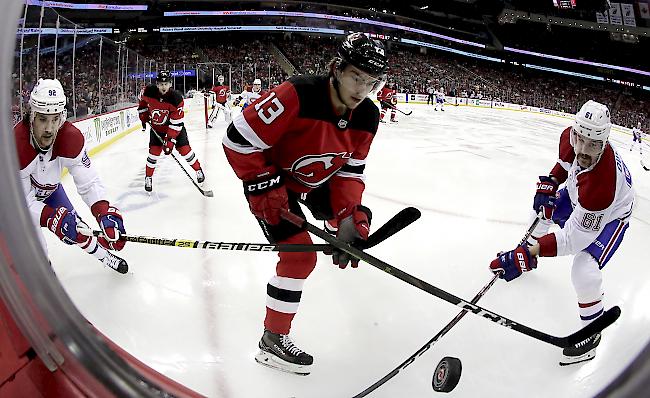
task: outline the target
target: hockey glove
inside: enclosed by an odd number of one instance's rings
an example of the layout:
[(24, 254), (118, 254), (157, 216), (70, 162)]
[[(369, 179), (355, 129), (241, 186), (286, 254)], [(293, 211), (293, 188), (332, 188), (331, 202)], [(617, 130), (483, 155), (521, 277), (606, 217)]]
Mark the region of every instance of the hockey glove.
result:
[(499, 278), (504, 279), (508, 282), (520, 276), (524, 272), (531, 271), (537, 267), (537, 257), (531, 256), (528, 248), (526, 245), (522, 245), (513, 250), (499, 254), (498, 257), (491, 262), (489, 268), (494, 274), (501, 273)]
[(97, 202), (91, 207), (91, 211), (99, 224), (104, 235), (104, 238), (98, 238), (99, 243), (105, 248), (118, 251), (123, 249), (126, 242), (120, 239), (121, 234), (126, 234), (123, 222), (123, 219), (118, 209), (112, 206), (111, 207), (107, 201), (103, 200)]
[(276, 225), (280, 223), (281, 217), (281, 210), (289, 210), (287, 191), (282, 177), (272, 165), (257, 173), (249, 180), (244, 180), (244, 191), (248, 201), (251, 212), (259, 219), (263, 220), (270, 225)]
[(41, 225), (46, 227), (58, 237), (63, 242), (70, 245), (78, 243), (79, 239), (77, 232), (77, 227), (76, 216), (65, 207), (59, 207), (54, 209), (46, 205), (41, 216)]
[(537, 212), (542, 212), (543, 219), (551, 220), (555, 207), (556, 195), (558, 188), (558, 184), (549, 176), (540, 176), (536, 192), (534, 199), (533, 209)]
[(169, 138), (168, 136), (168, 138), (164, 140), (163, 149), (164, 154), (169, 156), (172, 152), (172, 151), (176, 144), (176, 140), (173, 138)]
[[(371, 210), (361, 204), (353, 207), (351, 212), (344, 212), (338, 219), (338, 225), (337, 238), (340, 240), (353, 246), (359, 242), (367, 240), (372, 216)], [(359, 260), (353, 257), (349, 254), (340, 250), (334, 249), (332, 255), (333, 264), (338, 266), (342, 269), (346, 268), (350, 261), (352, 268), (357, 268)]]

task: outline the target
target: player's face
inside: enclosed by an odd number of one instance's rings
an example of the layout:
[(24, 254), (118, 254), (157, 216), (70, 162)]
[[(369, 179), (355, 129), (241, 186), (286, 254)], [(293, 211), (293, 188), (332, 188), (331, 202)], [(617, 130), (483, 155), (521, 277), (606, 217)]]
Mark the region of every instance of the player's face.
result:
[(156, 84), (159, 90), (163, 95), (167, 93), (170, 90), (171, 86), (171, 82), (157, 82)]
[(381, 85), (382, 78), (372, 76), (351, 65), (347, 65), (339, 74), (339, 90), (340, 98), (349, 109), (354, 109), (374, 90)]
[(55, 139), (59, 128), (61, 124), (61, 114), (48, 114), (36, 113), (34, 119), (32, 127), (34, 138), (39, 146), (42, 148), (47, 148), (51, 146)]
[(252, 90), (254, 93), (258, 93), (261, 92), (261, 85), (259, 84), (253, 84), (252, 86)]
[(571, 129), (571, 133), (573, 137), (574, 149), (578, 163), (581, 167), (586, 168), (590, 167), (593, 164), (604, 149), (604, 142), (600, 140), (594, 140), (583, 136), (577, 133), (575, 129)]

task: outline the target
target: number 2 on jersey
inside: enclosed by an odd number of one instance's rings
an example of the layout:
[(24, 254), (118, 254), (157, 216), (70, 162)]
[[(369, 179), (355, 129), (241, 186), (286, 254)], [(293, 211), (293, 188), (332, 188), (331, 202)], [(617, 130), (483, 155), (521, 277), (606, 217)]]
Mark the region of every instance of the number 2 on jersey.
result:
[(276, 96), (273, 91), (267, 98), (260, 102), (254, 105), (254, 108), (257, 112), (260, 119), (266, 124), (271, 124), (278, 116), (284, 112), (285, 108), (284, 106)]

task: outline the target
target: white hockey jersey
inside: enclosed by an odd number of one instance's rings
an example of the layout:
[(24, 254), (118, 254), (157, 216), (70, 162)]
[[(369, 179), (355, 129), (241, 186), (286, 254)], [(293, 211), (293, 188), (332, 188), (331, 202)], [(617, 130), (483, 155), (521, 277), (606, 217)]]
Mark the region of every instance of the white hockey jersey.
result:
[(42, 211), (45, 206), (43, 202), (56, 190), (60, 183), (63, 169), (67, 168), (74, 180), (78, 192), (84, 201), (89, 207), (101, 200), (105, 200), (105, 189), (98, 175), (92, 166), (85, 148), (85, 142), (82, 132), (69, 122), (65, 122), (60, 129), (53, 145), (44, 153), (37, 151), (31, 143), (29, 128), (25, 122), (21, 120), (14, 128), (17, 150), (20, 166), (20, 176), (27, 203), (35, 225), (39, 225)]
[(567, 128), (562, 134), (559, 147), (559, 159), (551, 174), (557, 178), (560, 183), (565, 183), (573, 208), (571, 215), (561, 230), (539, 238), (540, 256), (559, 256), (578, 253), (595, 241), (605, 225), (616, 219), (626, 219), (631, 216), (635, 195), (631, 175), (622, 158), (608, 142), (599, 161), (587, 169), (582, 169), (579, 165), (569, 139), (571, 128)]

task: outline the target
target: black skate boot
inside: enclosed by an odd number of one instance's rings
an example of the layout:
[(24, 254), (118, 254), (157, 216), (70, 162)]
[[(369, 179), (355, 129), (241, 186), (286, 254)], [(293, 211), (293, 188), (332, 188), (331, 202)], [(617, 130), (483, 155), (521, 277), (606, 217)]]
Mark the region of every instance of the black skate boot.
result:
[(308, 375), (310, 372), (310, 367), (313, 363), (313, 357), (296, 347), (288, 335), (278, 334), (265, 330), (263, 335), (259, 343), (260, 352), (256, 355), (255, 360), (260, 364), (286, 372), (301, 375)]
[(105, 265), (113, 269), (119, 273), (124, 274), (128, 273), (128, 265), (126, 261), (120, 257), (113, 254), (109, 251), (106, 251), (106, 256), (100, 261)]
[(564, 348), (563, 351), (564, 358), (558, 365), (564, 366), (587, 361), (593, 359), (596, 353), (596, 348), (599, 344), (601, 339), (601, 334), (597, 333), (571, 347)]
[(152, 177), (150, 176), (146, 176), (145, 179), (145, 191), (150, 192), (152, 191)]

